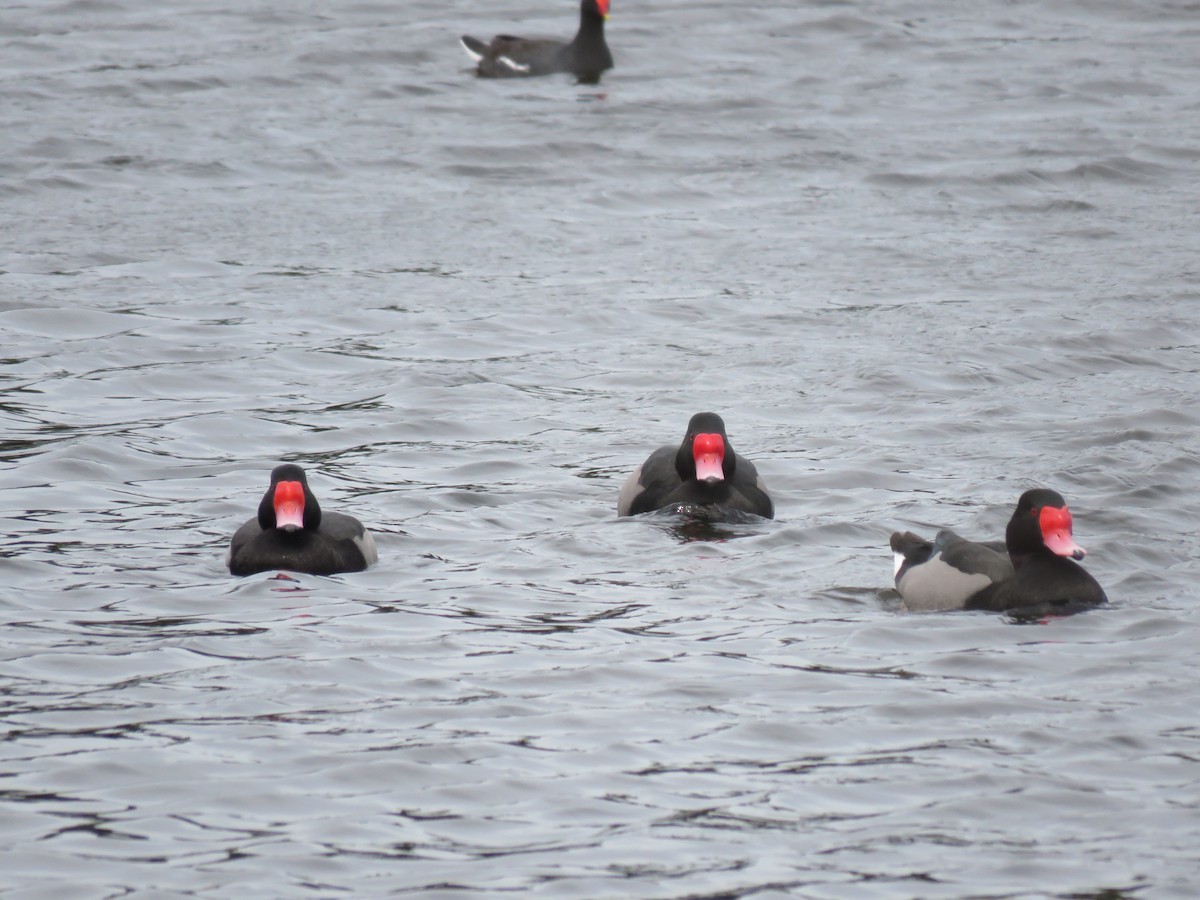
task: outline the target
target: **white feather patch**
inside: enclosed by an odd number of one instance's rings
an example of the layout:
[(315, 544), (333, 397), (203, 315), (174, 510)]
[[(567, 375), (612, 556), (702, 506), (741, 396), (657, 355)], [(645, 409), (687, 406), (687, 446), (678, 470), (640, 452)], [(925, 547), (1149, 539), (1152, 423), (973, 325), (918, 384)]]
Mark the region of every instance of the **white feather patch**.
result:
[(375, 542), (371, 533), (364, 528), (362, 534), (353, 538), (354, 543), (358, 546), (364, 558), (365, 562), (368, 566), (375, 564), (378, 560), (378, 554)]
[(521, 73), (528, 73), (530, 70), (530, 66), (526, 64), (520, 64), (507, 56), (501, 55), (496, 58), (497, 62), (502, 64), (514, 71)]
[(483, 59), (483, 55), (470, 48), (466, 42), (460, 39), (460, 44), (469, 57), (475, 62), (479, 62)]

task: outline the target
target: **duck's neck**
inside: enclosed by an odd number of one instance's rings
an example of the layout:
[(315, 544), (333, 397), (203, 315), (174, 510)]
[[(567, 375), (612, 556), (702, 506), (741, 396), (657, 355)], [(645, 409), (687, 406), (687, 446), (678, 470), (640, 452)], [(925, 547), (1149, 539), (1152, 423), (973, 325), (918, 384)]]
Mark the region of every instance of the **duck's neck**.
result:
[(580, 26), (575, 39), (577, 43), (582, 40), (603, 40), (605, 20), (594, 8), (583, 8), (581, 12)]

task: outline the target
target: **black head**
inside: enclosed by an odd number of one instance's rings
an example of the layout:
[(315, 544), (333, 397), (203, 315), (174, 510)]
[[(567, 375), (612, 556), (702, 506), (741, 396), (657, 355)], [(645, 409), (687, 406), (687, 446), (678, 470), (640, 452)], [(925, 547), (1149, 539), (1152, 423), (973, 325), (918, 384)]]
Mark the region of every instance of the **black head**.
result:
[(610, 7), (610, 0), (582, 0), (581, 7), (581, 17), (588, 18), (598, 19), (602, 22), (607, 19)]
[[(720, 416), (710, 411), (694, 415), (689, 422), (687, 431), (676, 455), (676, 470), (684, 482), (699, 480), (712, 482), (732, 480), (736, 467), (736, 455), (727, 438), (725, 424)], [(720, 475), (716, 470), (719, 464)]]
[(1063, 497), (1055, 491), (1047, 489), (1033, 489), (1023, 493), (1006, 530), (1006, 543), (1014, 565), (1018, 566), (1032, 554), (1046, 552), (1058, 556), (1082, 559), (1087, 553), (1074, 541), (1072, 533), (1073, 527), (1071, 514)]
[(1048, 506), (1054, 508), (1066, 508), (1066, 502), (1062, 495), (1050, 489), (1038, 488), (1025, 491), (1019, 499), (1014, 517)]
[[(272, 470), (270, 486), (260, 503), (258, 511), (258, 523), (263, 530), (279, 528), (290, 531), (302, 529), (312, 531), (319, 528), (321, 520), (320, 506), (308, 485), (304, 470), (296, 464), (283, 464)], [(283, 525), (278, 524), (281, 519), (285, 520)]]

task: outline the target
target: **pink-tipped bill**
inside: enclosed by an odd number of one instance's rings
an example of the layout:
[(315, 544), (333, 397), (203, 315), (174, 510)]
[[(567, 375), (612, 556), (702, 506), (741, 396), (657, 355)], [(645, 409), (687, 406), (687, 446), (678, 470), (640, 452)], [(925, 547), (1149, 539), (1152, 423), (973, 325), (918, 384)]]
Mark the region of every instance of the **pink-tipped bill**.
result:
[(1057, 508), (1048, 506), (1042, 508), (1039, 515), (1039, 522), (1045, 546), (1057, 555), (1078, 560), (1086, 556), (1086, 551), (1074, 541), (1072, 533), (1072, 517), (1067, 507)]
[(716, 433), (702, 433), (695, 436), (693, 440), (693, 454), (695, 462), (697, 480), (724, 480), (723, 461), (725, 448), (724, 441), (721, 435)]
[(303, 485), (297, 481), (281, 481), (276, 484), (274, 495), (274, 503), (277, 528), (286, 528), (290, 526), (296, 528), (303, 528), (304, 502), (304, 494)]

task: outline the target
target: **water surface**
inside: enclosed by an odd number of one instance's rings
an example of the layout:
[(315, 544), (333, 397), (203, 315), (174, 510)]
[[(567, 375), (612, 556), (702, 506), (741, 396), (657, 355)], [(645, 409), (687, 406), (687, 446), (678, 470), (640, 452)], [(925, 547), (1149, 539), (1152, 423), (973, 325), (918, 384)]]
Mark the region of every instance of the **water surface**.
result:
[[(0, 21), (0, 451), (3, 761), (0, 890), (14, 897), (523, 896), (565, 898), (1192, 897), (1200, 832), (1196, 677), (1198, 270), (1200, 27), (1186, 5), (1080, 3), (615, 3), (608, 28), (618, 67), (588, 89), (560, 79), (479, 82), (455, 42), (460, 32), (570, 33), (575, 3), (145, 4), (114, 0), (10, 6)], [(897, 608), (886, 538), (896, 528), (999, 537), (1019, 493), (1037, 484), (1063, 492), (1109, 608), (1032, 627), (987, 614), (908, 615)], [(616, 519), (616, 494), (626, 474), (702, 409), (716, 409), (773, 490), (778, 519), (699, 534), (672, 518)], [(376, 532), (380, 564), (357, 575), (230, 578), (222, 556), (281, 459), (303, 463), (324, 506), (358, 515)]]

